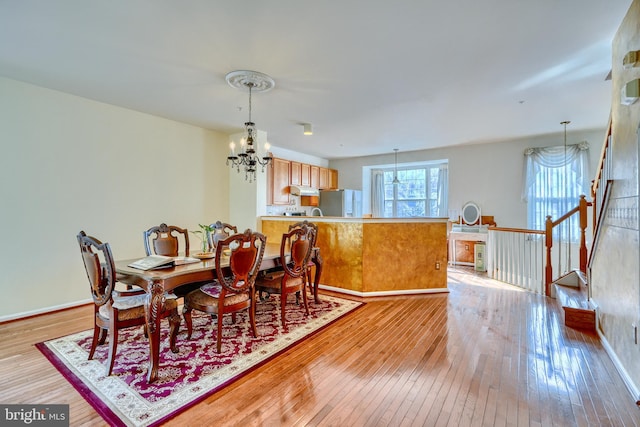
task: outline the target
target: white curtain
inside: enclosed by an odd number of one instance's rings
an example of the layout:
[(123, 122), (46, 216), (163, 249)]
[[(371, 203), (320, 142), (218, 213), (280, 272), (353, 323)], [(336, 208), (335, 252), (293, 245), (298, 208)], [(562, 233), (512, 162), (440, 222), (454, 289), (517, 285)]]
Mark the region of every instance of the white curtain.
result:
[(442, 164), (439, 168), (438, 178), (437, 193), (437, 204), (438, 210), (437, 217), (449, 217), (448, 210), (448, 164)]
[[(527, 202), (528, 218), (528, 227), (537, 230), (543, 230), (547, 214), (555, 219), (577, 206), (580, 194), (589, 195), (590, 178), (589, 169), (589, 146), (587, 142), (582, 142), (574, 145), (534, 148), (525, 149), (525, 176), (523, 181), (522, 200)], [(570, 232), (575, 230), (565, 230)]]
[(372, 182), (371, 189), (372, 187), (371, 208), (373, 217), (384, 217), (384, 204), (385, 200), (384, 183), (384, 172), (379, 169), (372, 170), (371, 178), (372, 176)]

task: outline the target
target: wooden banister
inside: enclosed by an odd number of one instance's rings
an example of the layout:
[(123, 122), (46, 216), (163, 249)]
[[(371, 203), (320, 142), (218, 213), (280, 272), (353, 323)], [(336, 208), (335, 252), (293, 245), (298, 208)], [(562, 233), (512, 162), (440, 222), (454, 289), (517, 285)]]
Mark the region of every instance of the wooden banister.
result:
[[(603, 219), (603, 215), (597, 215), (597, 219), (595, 212), (596, 207), (594, 202), (594, 223), (593, 230), (594, 230), (592, 243), (588, 258), (587, 265), (590, 268), (593, 255), (596, 250), (601, 236), (601, 228)], [(609, 199), (611, 192), (611, 188), (613, 184), (613, 180), (607, 180), (604, 190), (602, 194), (602, 200), (599, 201), (600, 205), (600, 210), (606, 209)]]
[(601, 152), (599, 163), (596, 171), (596, 175), (593, 181), (591, 192), (592, 199), (595, 200), (595, 196), (598, 188), (601, 184), (603, 172), (605, 168), (605, 162), (608, 160), (606, 154), (608, 150), (611, 135), (612, 131), (612, 121), (611, 116), (609, 118), (607, 131)]

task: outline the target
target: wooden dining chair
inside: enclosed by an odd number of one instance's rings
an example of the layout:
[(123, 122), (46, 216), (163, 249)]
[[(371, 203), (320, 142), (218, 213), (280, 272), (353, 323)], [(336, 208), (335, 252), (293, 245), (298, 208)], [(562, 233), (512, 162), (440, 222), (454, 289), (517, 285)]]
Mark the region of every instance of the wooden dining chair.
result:
[[(289, 231), (305, 226), (310, 227), (313, 229), (312, 251), (308, 260), (305, 280), (314, 296), (314, 300), (316, 303), (320, 303), (318, 295), (318, 286), (322, 271), (323, 261), (320, 252), (320, 250), (316, 245), (318, 233), (318, 228), (317, 224), (304, 220), (304, 221), (293, 224), (289, 226)], [(311, 279), (311, 272), (314, 267), (315, 271), (313, 277), (313, 282)], [(298, 303), (298, 294), (296, 294), (297, 301)]]
[[(111, 375), (116, 355), (118, 340), (118, 333), (120, 329), (145, 325), (145, 303), (147, 295), (143, 289), (122, 291), (115, 289), (116, 281), (115, 265), (109, 243), (103, 243), (81, 231), (77, 236), (94, 304), (94, 329), (92, 342), (88, 360), (92, 360), (97, 346), (105, 343), (108, 334), (109, 344), (109, 350), (107, 362), (107, 376)], [(170, 347), (173, 353), (177, 353), (176, 338), (179, 328), (180, 320), (176, 299), (165, 299), (163, 310), (160, 314), (161, 318), (169, 317), (170, 329)]]
[(281, 325), (286, 329), (285, 309), (286, 311), (287, 298), (288, 294), (302, 293), (305, 312), (309, 315), (308, 303), (305, 288), (308, 263), (311, 252), (314, 233), (314, 228), (304, 224), (282, 235), (279, 261), (281, 268), (275, 271), (263, 272), (256, 281), (256, 290), (270, 294), (280, 294)]
[[(184, 301), (183, 316), (187, 325), (187, 338), (190, 339), (192, 334), (192, 310), (196, 310), (217, 315), (217, 352), (221, 353), (222, 331), (224, 314), (231, 313), (234, 324), (237, 312), (248, 308), (251, 332), (257, 338), (257, 330), (255, 320), (255, 282), (264, 253), (267, 237), (260, 233), (247, 229), (244, 233), (231, 235), (227, 239), (219, 241), (216, 247), (215, 264), (215, 273), (217, 278), (214, 282), (206, 284), (186, 295)], [(222, 263), (228, 260), (229, 268), (225, 269)], [(230, 253), (226, 257), (224, 253)]]
[[(189, 257), (189, 234), (187, 229), (163, 223), (158, 226), (154, 226), (143, 232), (143, 236), (146, 255), (158, 255), (174, 257), (179, 256), (180, 252), (184, 249), (184, 255)], [(186, 284), (177, 288), (172, 292), (178, 297), (183, 297), (189, 292), (199, 287), (202, 283), (196, 283), (192, 284)], [(127, 289), (131, 289), (130, 285)]]
[[(184, 249), (184, 255), (189, 257), (189, 241), (188, 230), (175, 226), (163, 223), (158, 226), (154, 226), (143, 232), (145, 251), (147, 256), (154, 254), (166, 256), (178, 256), (180, 251)], [(180, 248), (180, 240), (182, 240), (184, 247)]]
[(212, 230), (208, 238), (209, 251), (215, 250), (218, 242), (225, 239), (234, 234), (238, 233), (237, 227), (233, 225), (219, 221), (217, 221), (209, 226)]

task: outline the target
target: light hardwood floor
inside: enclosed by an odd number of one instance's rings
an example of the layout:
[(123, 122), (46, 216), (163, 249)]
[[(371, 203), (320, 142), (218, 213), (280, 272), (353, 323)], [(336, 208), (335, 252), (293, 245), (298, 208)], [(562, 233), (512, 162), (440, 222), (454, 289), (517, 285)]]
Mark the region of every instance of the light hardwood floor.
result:
[[(450, 294), (368, 299), (366, 305), (170, 421), (168, 425), (217, 426), (243, 425), (282, 426), (572, 426), (640, 426), (640, 412), (596, 336), (565, 328), (561, 313), (553, 301), (478, 276), (468, 270), (458, 269), (449, 271)], [(0, 403), (70, 403), (71, 425), (104, 425), (101, 418), (34, 347), (34, 343), (92, 327), (91, 309), (87, 306), (0, 325)]]

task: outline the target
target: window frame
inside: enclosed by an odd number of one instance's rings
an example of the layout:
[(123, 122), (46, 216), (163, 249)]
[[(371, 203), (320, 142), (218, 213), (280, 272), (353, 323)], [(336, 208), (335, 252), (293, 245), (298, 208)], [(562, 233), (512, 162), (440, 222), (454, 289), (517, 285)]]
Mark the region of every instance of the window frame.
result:
[[(436, 203), (436, 210), (448, 212), (448, 205), (444, 209), (438, 208), (438, 198), (433, 196), (434, 191), (430, 188), (434, 185), (433, 180), (432, 171), (436, 170), (438, 174), (444, 166), (448, 171), (448, 160), (439, 160), (435, 161), (407, 163), (396, 166), (389, 166), (378, 168), (383, 172), (384, 176), (385, 197), (384, 201), (385, 207), (385, 217), (398, 218), (435, 218), (439, 215), (431, 215), (432, 209), (431, 203)], [(399, 198), (399, 187), (403, 184), (393, 184), (391, 181), (395, 175), (397, 170), (398, 176), (402, 176), (400, 172), (413, 171), (424, 171), (424, 197), (420, 198)], [(399, 204), (405, 202), (423, 202), (423, 215), (401, 215), (399, 212)], [(387, 198), (387, 186), (392, 186), (392, 198)], [(387, 203), (391, 202), (391, 210), (390, 215), (387, 215)], [(448, 176), (445, 191), (449, 193)], [(390, 179), (387, 178), (390, 172)], [(445, 200), (448, 201), (448, 194)]]

